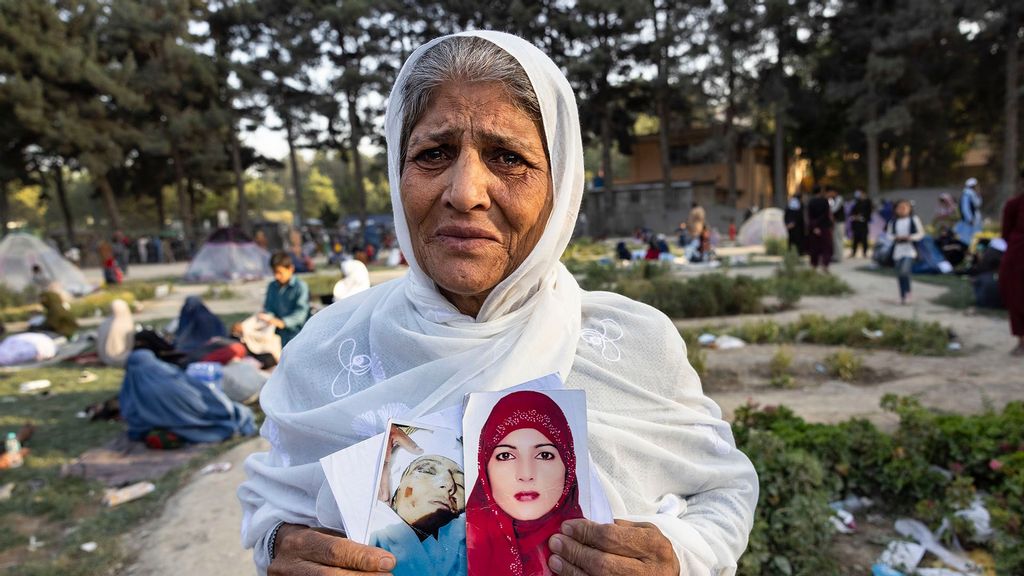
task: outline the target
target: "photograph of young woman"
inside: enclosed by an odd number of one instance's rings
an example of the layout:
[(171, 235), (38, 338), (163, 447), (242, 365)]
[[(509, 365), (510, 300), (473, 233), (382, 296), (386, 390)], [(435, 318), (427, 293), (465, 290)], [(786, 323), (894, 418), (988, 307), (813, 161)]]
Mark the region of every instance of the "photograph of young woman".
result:
[(547, 540), (558, 532), (562, 521), (585, 517), (580, 506), (573, 435), (565, 415), (557, 403), (544, 393), (532, 391), (520, 391), (505, 396), (495, 404), (480, 432), (478, 454), (478, 476), (466, 505), (468, 575), (508, 574), (518, 576), (549, 575), (548, 560), (551, 554)]

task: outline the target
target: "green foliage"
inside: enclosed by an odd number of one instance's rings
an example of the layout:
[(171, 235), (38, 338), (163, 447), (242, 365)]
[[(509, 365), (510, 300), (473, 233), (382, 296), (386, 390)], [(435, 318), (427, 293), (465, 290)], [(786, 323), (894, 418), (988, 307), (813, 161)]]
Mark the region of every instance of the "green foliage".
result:
[(765, 254), (771, 256), (782, 256), (788, 253), (788, 240), (783, 238), (776, 238), (773, 237), (765, 239), (764, 243), (765, 249)]
[(760, 498), (747, 550), (740, 559), (739, 573), (745, 576), (789, 574), (807, 576), (832, 572), (835, 568), (829, 557), (821, 552), (828, 544), (833, 533), (828, 521), (832, 513), (827, 505), (830, 496), (826, 482), (826, 472), (817, 458), (805, 450), (791, 448), (779, 437), (769, 432), (754, 429), (744, 436), (741, 448), (750, 459), (759, 474)]
[(830, 375), (845, 381), (851, 382), (859, 380), (863, 373), (863, 359), (850, 350), (842, 349), (826, 356), (824, 363)]
[(834, 275), (820, 273), (803, 265), (800, 260), (799, 255), (794, 251), (787, 251), (780, 266), (776, 271), (770, 283), (773, 292), (784, 309), (792, 308), (802, 296), (839, 296), (852, 293), (852, 289), (845, 281)]
[(701, 380), (704, 380), (708, 372), (705, 352), (697, 345), (691, 345), (687, 342), (687, 357), (689, 362)]
[[(891, 434), (883, 433), (866, 420), (852, 420), (834, 425), (808, 423), (786, 407), (761, 407), (751, 404), (737, 408), (733, 427), (737, 443), (754, 461), (762, 483), (762, 500), (758, 512), (760, 522), (763, 507), (771, 507), (771, 496), (788, 488), (769, 484), (791, 481), (772, 477), (773, 462), (763, 459), (762, 436), (770, 436), (781, 447), (770, 453), (777, 460), (812, 458), (824, 472), (819, 498), (825, 501), (855, 494), (873, 498), (884, 508), (898, 514), (909, 514), (936, 528), (947, 518), (953, 527), (947, 538), (955, 536), (963, 543), (973, 542), (972, 526), (952, 517), (952, 513), (969, 505), (979, 492), (992, 495), (986, 501), (996, 533), (991, 548), (997, 562), (997, 573), (1017, 574), (1024, 565), (1024, 541), (1021, 537), (1024, 518), (1024, 402), (1009, 403), (1001, 412), (989, 411), (976, 415), (943, 414), (924, 408), (916, 399), (887, 395), (881, 405), (899, 418), (898, 428)], [(765, 556), (758, 556), (767, 538), (785, 535), (763, 534), (757, 524), (750, 549), (755, 555), (745, 562), (762, 566)], [(771, 556), (801, 557), (800, 542), (791, 542), (786, 550), (777, 549)], [(740, 573), (755, 574), (766, 572), (750, 569), (749, 563)], [(950, 470), (948, 477), (936, 469)]]
[(234, 299), (239, 297), (239, 294), (233, 290), (230, 286), (223, 284), (213, 284), (208, 286), (201, 296), (202, 300), (219, 300)]
[(340, 274), (320, 274), (306, 275), (302, 276), (302, 280), (308, 284), (311, 297), (320, 295), (333, 294), (334, 285), (342, 278)]
[(792, 350), (787, 346), (780, 346), (773, 356), (769, 364), (769, 371), (771, 380), (771, 384), (775, 387), (785, 388), (792, 387), (794, 383), (793, 377), (790, 373), (792, 368), (793, 358)]

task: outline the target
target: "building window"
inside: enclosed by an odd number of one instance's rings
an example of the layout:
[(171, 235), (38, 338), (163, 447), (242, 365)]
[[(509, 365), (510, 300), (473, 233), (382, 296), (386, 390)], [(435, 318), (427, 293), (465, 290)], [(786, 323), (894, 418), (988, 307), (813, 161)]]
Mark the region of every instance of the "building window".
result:
[(669, 151), (670, 163), (674, 166), (679, 166), (686, 165), (691, 163), (690, 152), (690, 145), (671, 145)]
[(641, 200), (641, 195), (640, 191), (633, 190), (629, 192), (629, 202), (632, 204), (639, 204)]

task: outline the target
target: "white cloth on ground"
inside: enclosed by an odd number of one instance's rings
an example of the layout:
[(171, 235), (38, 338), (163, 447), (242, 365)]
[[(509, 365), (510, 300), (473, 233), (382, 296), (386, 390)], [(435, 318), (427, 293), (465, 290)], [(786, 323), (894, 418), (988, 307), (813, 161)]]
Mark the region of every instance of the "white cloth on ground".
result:
[(55, 357), (57, 353), (57, 345), (53, 338), (41, 333), (33, 332), (26, 332), (7, 336), (0, 344), (0, 366), (10, 366), (42, 361)]
[(241, 333), (240, 339), (251, 354), (271, 354), (275, 359), (279, 359), (282, 347), (280, 336), (276, 334), (276, 330), (274, 326), (259, 319), (255, 314), (248, 317), (239, 324)]
[(111, 315), (105, 319), (98, 329), (96, 347), (99, 358), (104, 365), (115, 367), (124, 367), (127, 359), (134, 348), (135, 328), (130, 306), (123, 300), (117, 299), (111, 302)]
[[(550, 159), (554, 193), (552, 210), (541, 239), (522, 265), (495, 287), (475, 319), (462, 314), (444, 298), (416, 262), (399, 193), (399, 143), (402, 90), (412, 65), (436, 40), (415, 51), (401, 71), (389, 103), (386, 124), (391, 189), (397, 235), (411, 268), (406, 276), (348, 298), (316, 314), (286, 349), (260, 400), (267, 417), (261, 433), (271, 444), (270, 452), (251, 455), (246, 463), (247, 480), (238, 490), (243, 506), (243, 545), (255, 548), (255, 561), (261, 574), (269, 562), (265, 544), (268, 533), (279, 521), (340, 529), (344, 526), (318, 459), (383, 431), (389, 417), (412, 418), (460, 403), (467, 392), (502, 389), (555, 372), (567, 377), (567, 387), (587, 390), (589, 437), (592, 458), (616, 517), (655, 523), (672, 542), (684, 574), (733, 574), (751, 528), (758, 490), (756, 474), (748, 459), (736, 449), (729, 424), (721, 420), (719, 407), (702, 393), (698, 377), (686, 359), (685, 345), (671, 321), (655, 309), (614, 294), (583, 292), (559, 259), (574, 228), (584, 185), (582, 142), (573, 91), (556, 65), (541, 51), (517, 37), (495, 32), (466, 32), (491, 41), (515, 57), (527, 73), (538, 96)], [(680, 499), (680, 507), (659, 515), (659, 502), (672, 494)]]

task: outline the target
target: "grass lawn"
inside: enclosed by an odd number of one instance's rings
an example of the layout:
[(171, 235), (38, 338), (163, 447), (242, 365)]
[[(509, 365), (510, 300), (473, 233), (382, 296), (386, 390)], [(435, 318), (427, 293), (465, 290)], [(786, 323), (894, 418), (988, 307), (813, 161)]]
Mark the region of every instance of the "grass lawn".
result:
[[(945, 293), (932, 300), (933, 303), (959, 310), (963, 310), (974, 307), (975, 299), (972, 286), (968, 278), (956, 275), (922, 274), (912, 276), (912, 281), (941, 286), (947, 288)], [(897, 274), (893, 268), (882, 268), (860, 267), (859, 271), (866, 272), (895, 279)], [(1007, 316), (1005, 310), (985, 309), (979, 308), (976, 312), (1003, 317)]]
[[(124, 371), (120, 369), (88, 367), (98, 378), (90, 383), (79, 383), (82, 368), (70, 364), (0, 375), (0, 433), (15, 431), (29, 420), (35, 425), (35, 433), (26, 446), (31, 450), (22, 468), (0, 471), (0, 485), (15, 482), (13, 496), (0, 504), (0, 573), (29, 576), (92, 576), (121, 574), (128, 560), (119, 538), (159, 512), (163, 503), (183, 485), (192, 471), (245, 440), (237, 439), (212, 446), (188, 466), (169, 473), (155, 482), (157, 491), (140, 499), (112, 508), (102, 507), (101, 502), (105, 487), (101, 483), (60, 476), (61, 466), (91, 448), (100, 446), (122, 433), (124, 426), (122, 422), (94, 422), (76, 417), (76, 413), (91, 404), (105, 400), (119, 393)], [(47, 378), (52, 384), (48, 395), (23, 395), (18, 392), (19, 383)], [(31, 536), (46, 544), (33, 552), (27, 550)], [(81, 544), (92, 541), (99, 545), (92, 554), (80, 550)], [(226, 323), (243, 319), (247, 314), (221, 316)]]

